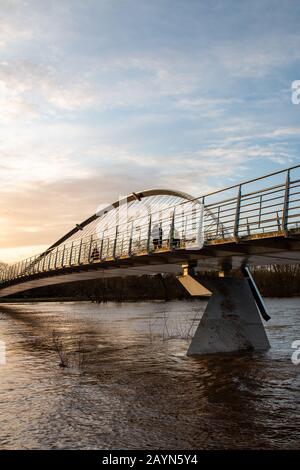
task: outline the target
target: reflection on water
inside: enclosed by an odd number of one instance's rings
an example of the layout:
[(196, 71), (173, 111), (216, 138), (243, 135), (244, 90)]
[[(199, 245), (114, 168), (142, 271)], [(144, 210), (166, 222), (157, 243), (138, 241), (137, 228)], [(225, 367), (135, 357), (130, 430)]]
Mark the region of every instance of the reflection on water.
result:
[[(89, 303), (49, 303), (0, 305), (0, 340), (6, 341), (7, 357), (6, 365), (0, 367), (0, 448), (89, 448), (156, 449), (263, 448), (299, 448), (300, 434), (299, 402), (300, 366), (293, 365), (290, 358), (292, 341), (300, 338), (300, 299), (271, 300), (267, 302), (272, 318), (267, 327), (272, 349), (267, 353), (220, 355), (198, 358), (187, 358), (185, 354), (193, 331), (205, 307), (205, 302), (152, 302), (133, 304), (110, 304), (97, 306)], [(59, 338), (70, 368), (59, 368), (59, 358), (53, 344), (53, 333)]]

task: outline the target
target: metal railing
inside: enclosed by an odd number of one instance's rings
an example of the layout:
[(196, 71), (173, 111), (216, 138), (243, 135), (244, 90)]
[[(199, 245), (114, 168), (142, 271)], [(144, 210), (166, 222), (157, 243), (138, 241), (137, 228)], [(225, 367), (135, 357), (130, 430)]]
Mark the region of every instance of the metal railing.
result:
[[(8, 266), (0, 272), (0, 285), (19, 279), (38, 274), (74, 267), (145, 255), (156, 252), (189, 249), (197, 247), (199, 232), (199, 219), (203, 217), (202, 231), (204, 243), (212, 243), (217, 240), (221, 242), (231, 240), (238, 242), (241, 238), (280, 233), (284, 237), (291, 231), (300, 231), (300, 165), (296, 166), (198, 197), (191, 201), (184, 201), (172, 207), (148, 216), (138, 217), (122, 226), (115, 225), (99, 234), (67, 242), (38, 255)], [(154, 224), (158, 225), (158, 235), (153, 235)]]

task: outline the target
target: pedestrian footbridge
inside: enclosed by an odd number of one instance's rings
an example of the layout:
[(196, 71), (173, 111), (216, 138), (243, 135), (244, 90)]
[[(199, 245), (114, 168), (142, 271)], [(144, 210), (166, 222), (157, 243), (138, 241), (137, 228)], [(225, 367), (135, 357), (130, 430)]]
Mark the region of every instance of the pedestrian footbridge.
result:
[[(206, 311), (190, 347), (190, 354), (250, 348), (267, 349), (268, 343), (260, 318), (259, 313), (266, 319), (267, 315), (261, 298), (251, 276), (249, 267), (256, 265), (300, 263), (300, 164), (293, 167), (207, 194), (196, 196), (169, 189), (152, 189), (133, 193), (103, 208), (73, 228), (44, 252), (6, 267), (0, 273), (0, 297), (5, 297), (26, 290), (47, 285), (99, 278), (162, 273), (174, 273), (189, 292), (194, 296), (213, 292)], [(207, 273), (216, 273), (218, 277), (212, 277)]]

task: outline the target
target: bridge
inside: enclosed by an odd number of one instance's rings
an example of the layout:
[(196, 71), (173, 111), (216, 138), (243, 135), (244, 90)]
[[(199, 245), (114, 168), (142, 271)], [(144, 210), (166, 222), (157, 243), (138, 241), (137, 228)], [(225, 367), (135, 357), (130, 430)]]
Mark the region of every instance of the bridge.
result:
[(270, 346), (261, 319), (269, 320), (264, 303), (252, 278), (249, 266), (300, 263), (300, 164), (292, 167), (197, 197), (179, 191), (163, 189), (153, 189), (133, 193), (100, 210), (76, 226), (42, 253), (5, 267), (0, 273), (0, 297), (4, 297), (26, 290), (47, 285), (99, 278), (164, 273), (174, 273), (191, 295), (212, 295), (188, 351), (190, 355), (245, 349), (267, 350)]

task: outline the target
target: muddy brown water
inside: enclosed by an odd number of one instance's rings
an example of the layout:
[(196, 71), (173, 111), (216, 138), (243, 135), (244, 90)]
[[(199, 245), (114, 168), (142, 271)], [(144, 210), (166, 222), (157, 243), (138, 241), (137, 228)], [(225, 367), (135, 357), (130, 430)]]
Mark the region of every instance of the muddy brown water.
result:
[[(265, 300), (272, 318), (266, 327), (272, 349), (268, 352), (188, 358), (186, 352), (192, 334), (205, 308), (205, 301), (152, 302), (97, 305), (86, 302), (0, 304), (0, 340), (6, 344), (6, 363), (0, 366), (0, 449), (196, 449), (253, 448), (276, 449), (300, 448), (300, 367), (291, 362), (292, 342), (300, 338), (300, 298)], [(53, 333), (69, 367), (59, 368), (59, 358), (54, 346)]]

